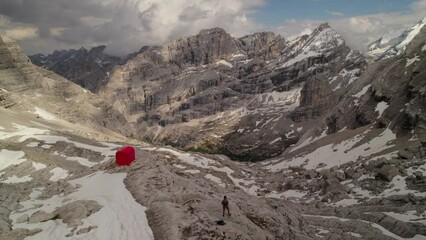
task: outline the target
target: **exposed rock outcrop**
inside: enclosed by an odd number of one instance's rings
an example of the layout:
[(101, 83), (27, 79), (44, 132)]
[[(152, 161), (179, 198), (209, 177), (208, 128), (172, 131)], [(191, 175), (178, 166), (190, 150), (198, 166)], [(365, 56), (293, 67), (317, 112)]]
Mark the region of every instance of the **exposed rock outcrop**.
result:
[(33, 55), (29, 57), (34, 64), (54, 72), (59, 75), (95, 93), (108, 82), (110, 72), (112, 68), (121, 62), (120, 58), (105, 54), (105, 50), (106, 46), (99, 46), (88, 50), (84, 48), (77, 50), (72, 49), (68, 50), (56, 51), (46, 56), (41, 54)]
[(221, 29), (216, 28), (202, 31), (198, 34), (177, 40), (163, 46), (147, 48), (122, 66), (118, 66), (112, 71), (109, 83), (100, 91), (100, 95), (109, 101), (126, 116), (127, 120), (139, 129), (138, 137), (154, 143), (169, 144), (177, 147), (213, 153), (220, 152), (241, 160), (258, 160), (278, 155), (297, 141), (307, 129), (296, 131), (328, 113), (334, 104), (328, 98), (338, 99), (356, 79), (366, 64), (361, 54), (350, 50), (339, 35), (327, 24), (322, 24), (310, 35), (306, 35), (290, 42), (270, 32), (252, 34), (236, 39)]

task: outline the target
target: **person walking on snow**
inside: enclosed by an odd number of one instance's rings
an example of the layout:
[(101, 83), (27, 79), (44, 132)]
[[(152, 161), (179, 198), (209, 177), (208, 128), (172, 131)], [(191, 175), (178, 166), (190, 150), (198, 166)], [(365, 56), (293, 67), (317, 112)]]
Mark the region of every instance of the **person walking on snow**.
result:
[(223, 211), (223, 218), (225, 215), (225, 210), (227, 210), (228, 214), (228, 216), (231, 216), (229, 208), (229, 204), (226, 196), (225, 195), (222, 201)]

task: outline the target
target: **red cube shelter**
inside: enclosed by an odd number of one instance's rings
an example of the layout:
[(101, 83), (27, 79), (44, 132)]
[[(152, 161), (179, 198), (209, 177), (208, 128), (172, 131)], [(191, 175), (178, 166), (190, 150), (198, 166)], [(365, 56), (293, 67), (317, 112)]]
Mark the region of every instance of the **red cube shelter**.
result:
[(127, 166), (131, 164), (135, 159), (135, 149), (131, 146), (125, 146), (116, 152), (116, 165), (119, 166)]

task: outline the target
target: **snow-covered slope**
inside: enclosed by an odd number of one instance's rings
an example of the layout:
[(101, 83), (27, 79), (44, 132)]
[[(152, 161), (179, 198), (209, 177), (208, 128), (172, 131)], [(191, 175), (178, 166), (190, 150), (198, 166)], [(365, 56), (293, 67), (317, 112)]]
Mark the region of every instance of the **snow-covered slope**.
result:
[(414, 38), (420, 31), (426, 23), (426, 18), (424, 18), (408, 30), (404, 30), (396, 31), (395, 33), (384, 36), (372, 43), (368, 47), (368, 54), (376, 59), (385, 59), (393, 57), (399, 55), (404, 52), (407, 46)]
[(283, 56), (279, 60), (283, 62), (280, 67), (282, 68), (290, 66), (294, 64), (303, 60), (311, 57), (328, 56), (337, 48), (344, 43), (343, 38), (336, 32), (332, 29), (328, 23), (323, 23), (317, 28), (309, 35), (304, 35), (297, 38), (291, 41), (288, 48), (284, 50), (284, 52), (289, 51), (286, 53), (287, 57)]

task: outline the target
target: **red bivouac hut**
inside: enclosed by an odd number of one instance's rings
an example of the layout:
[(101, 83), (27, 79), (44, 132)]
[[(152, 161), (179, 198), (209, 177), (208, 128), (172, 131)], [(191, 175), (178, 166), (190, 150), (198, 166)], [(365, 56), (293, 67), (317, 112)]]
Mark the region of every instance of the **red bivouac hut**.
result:
[(125, 146), (116, 152), (116, 164), (117, 166), (121, 166), (130, 165), (135, 159), (135, 151), (133, 147), (131, 146)]

